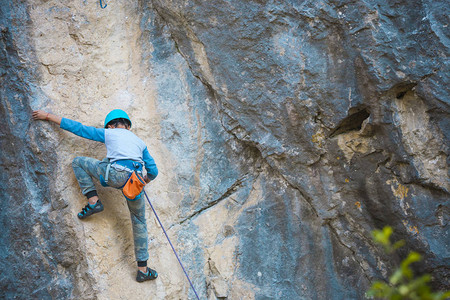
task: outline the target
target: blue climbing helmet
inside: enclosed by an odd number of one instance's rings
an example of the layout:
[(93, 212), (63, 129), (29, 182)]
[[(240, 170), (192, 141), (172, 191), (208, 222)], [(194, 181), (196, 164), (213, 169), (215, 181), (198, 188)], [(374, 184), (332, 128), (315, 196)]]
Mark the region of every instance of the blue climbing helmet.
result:
[(120, 109), (114, 109), (106, 116), (104, 124), (104, 127), (107, 128), (108, 123), (112, 121), (113, 120), (121, 118), (128, 120), (130, 124), (130, 128), (131, 126), (131, 121), (129, 117), (126, 112)]

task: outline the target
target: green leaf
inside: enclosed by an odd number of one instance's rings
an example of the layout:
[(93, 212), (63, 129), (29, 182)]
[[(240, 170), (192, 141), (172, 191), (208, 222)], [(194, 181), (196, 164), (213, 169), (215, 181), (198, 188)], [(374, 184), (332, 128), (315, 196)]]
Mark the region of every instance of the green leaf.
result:
[(384, 298), (385, 296), (386, 295), (390, 293), (391, 287), (384, 282), (380, 281), (374, 281), (376, 282), (372, 283), (371, 288), (366, 292), (367, 296), (372, 297), (380, 298)]
[(420, 254), (414, 251), (411, 251), (408, 256), (407, 259), (408, 259), (412, 262), (410, 263), (416, 262), (421, 260), (422, 258)]
[(413, 251), (411, 252), (410, 252), (406, 259), (403, 260), (401, 264), (401, 269), (403, 276), (409, 279), (412, 279), (413, 277), (413, 272), (409, 265), (413, 263), (421, 260), (421, 255), (418, 253)]
[(410, 292), (409, 287), (405, 285), (401, 285), (398, 289), (400, 294), (403, 296), (409, 295), (407, 294)]
[(386, 247), (390, 247), (391, 245), (390, 241), (390, 237), (393, 231), (391, 226), (386, 226), (381, 230), (374, 230), (372, 233), (373, 237), (375, 241), (376, 242)]
[(397, 269), (391, 276), (389, 280), (390, 283), (395, 286), (396, 285), (401, 281), (403, 277), (403, 273), (401, 269)]
[(390, 236), (393, 232), (393, 231), (392, 227), (388, 226), (386, 226), (383, 228), (383, 232), (385, 236), (387, 236), (388, 239)]
[(405, 245), (405, 241), (404, 240), (400, 240), (396, 242), (393, 245), (393, 249), (396, 250), (400, 248)]

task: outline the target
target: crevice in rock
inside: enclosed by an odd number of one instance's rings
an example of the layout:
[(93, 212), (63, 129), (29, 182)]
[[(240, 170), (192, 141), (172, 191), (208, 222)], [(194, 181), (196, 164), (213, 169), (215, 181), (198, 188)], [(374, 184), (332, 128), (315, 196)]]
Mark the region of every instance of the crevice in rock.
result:
[(407, 92), (408, 91), (402, 91), (398, 93), (397, 92), (396, 97), (398, 99), (402, 99)]
[[(366, 272), (367, 271), (364, 267), (362, 262), (358, 259), (358, 255), (355, 250), (345, 244), (341, 239), (341, 238), (334, 227), (333, 227), (331, 223), (333, 221), (330, 219), (329, 221), (325, 222), (325, 224), (330, 230), (331, 234), (333, 234), (338, 242), (345, 248), (349, 250), (352, 254), (352, 256), (355, 260), (360, 266), (362, 270), (365, 270), (362, 273), (369, 283), (370, 281), (370, 279)], [(337, 219), (338, 218), (333, 218), (333, 220)]]
[(346, 133), (352, 131), (357, 131), (361, 129), (363, 124), (364, 120), (368, 119), (370, 115), (370, 112), (366, 109), (368, 108), (364, 108), (352, 114), (349, 110), (349, 115), (340, 122), (334, 130), (330, 133), (329, 137), (331, 138), (341, 134)]
[(193, 213), (191, 214), (187, 217), (178, 222), (178, 224), (182, 224), (188, 220), (190, 220), (204, 211), (216, 205), (233, 194), (241, 187), (243, 182), (249, 177), (249, 174), (245, 174), (239, 178), (218, 198), (217, 199), (210, 202), (205, 206), (197, 210)]
[(432, 192), (440, 192), (448, 196), (450, 195), (450, 191), (439, 185), (432, 182), (427, 182), (422, 181), (418, 182), (412, 182), (412, 184), (416, 184), (427, 190), (431, 191)]
[(398, 84), (397, 84), (390, 89), (388, 93), (388, 95), (392, 95), (396, 98), (398, 99), (402, 99), (406, 94), (408, 92), (412, 90), (417, 85), (416, 83), (408, 82), (403, 82)]
[[(398, 181), (400, 183), (404, 185), (408, 185), (409, 184), (418, 186), (423, 188), (433, 193), (437, 193), (441, 195), (450, 195), (450, 191), (446, 189), (446, 188), (432, 182), (426, 182), (423, 178), (419, 178), (418, 175), (412, 176), (418, 172), (414, 165), (411, 164), (409, 160), (403, 159), (397, 155), (389, 154), (385, 160), (377, 163), (377, 171), (381, 167), (383, 167), (391, 173)], [(402, 166), (408, 167), (415, 171), (405, 172), (401, 173), (401, 172), (395, 170)], [(402, 176), (402, 174), (406, 174), (411, 175), (408, 177)], [(383, 149), (379, 151), (384, 151)]]
[(316, 209), (312, 203), (312, 198), (307, 195), (303, 190), (296, 186), (287, 179), (280, 171), (276, 170), (276, 171), (285, 182), (292, 188), (298, 191), (302, 197), (309, 205), (314, 213), (316, 217), (320, 218), (318, 213)]
[(314, 118), (313, 119), (316, 124), (319, 124), (324, 128), (328, 130), (333, 130), (325, 124), (323, 120), (322, 110), (318, 110), (314, 116)]

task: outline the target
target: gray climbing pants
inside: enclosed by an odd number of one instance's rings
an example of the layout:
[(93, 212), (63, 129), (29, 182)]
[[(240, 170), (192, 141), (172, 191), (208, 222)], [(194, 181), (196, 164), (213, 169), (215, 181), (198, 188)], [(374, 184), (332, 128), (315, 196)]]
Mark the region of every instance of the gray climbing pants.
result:
[[(145, 214), (145, 201), (141, 194), (139, 199), (132, 201), (126, 200), (129, 210), (132, 223), (132, 227), (134, 240), (134, 246), (136, 261), (147, 261), (149, 257), (148, 250), (148, 237)], [(106, 179), (106, 172), (109, 162), (107, 158), (102, 161), (88, 157), (77, 157), (72, 161), (72, 166), (76, 177), (83, 194), (84, 195), (96, 190), (93, 180), (93, 177), (100, 181), (100, 176)], [(109, 168), (108, 181), (108, 185), (115, 188), (121, 188), (127, 180), (130, 174), (128, 171), (121, 170), (117, 170), (112, 167)]]

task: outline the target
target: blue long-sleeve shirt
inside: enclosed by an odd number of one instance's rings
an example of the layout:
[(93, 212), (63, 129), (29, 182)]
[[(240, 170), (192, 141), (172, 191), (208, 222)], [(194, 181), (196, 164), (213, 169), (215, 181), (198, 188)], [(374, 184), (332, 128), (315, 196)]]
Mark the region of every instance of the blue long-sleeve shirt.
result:
[(129, 130), (120, 128), (110, 129), (98, 128), (84, 125), (79, 122), (71, 120), (63, 117), (59, 128), (66, 130), (84, 138), (100, 142), (105, 143), (107, 150), (107, 158), (113, 163), (115, 162), (124, 166), (128, 166), (126, 162), (130, 160), (139, 162), (144, 164), (147, 171), (147, 175), (151, 180), (155, 179), (158, 174), (158, 170), (155, 162), (148, 150), (145, 144), (142, 140)]

